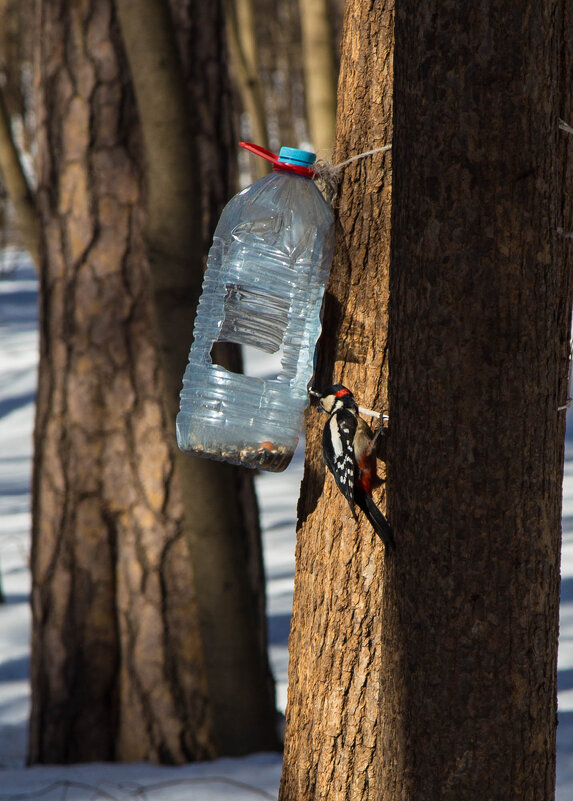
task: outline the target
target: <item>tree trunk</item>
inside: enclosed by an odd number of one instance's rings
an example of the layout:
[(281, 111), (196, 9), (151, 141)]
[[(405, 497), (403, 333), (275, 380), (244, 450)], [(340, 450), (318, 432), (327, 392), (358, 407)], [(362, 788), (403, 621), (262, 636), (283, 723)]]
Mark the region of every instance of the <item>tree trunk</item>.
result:
[[(231, 580), (235, 580), (234, 599), (219, 590), (211, 580), (204, 564), (199, 566), (203, 583), (196, 588), (210, 603), (211, 614), (220, 620), (217, 629), (223, 661), (219, 662), (212, 679), (208, 675), (216, 732), (221, 752), (233, 754), (280, 748), (276, 723), (275, 684), (268, 657), (265, 578), (258, 504), (255, 491), (253, 471), (218, 465), (219, 474), (214, 486), (224, 486), (235, 499), (236, 509), (229, 511), (221, 546), (230, 556), (225, 574), (219, 574), (219, 586), (229, 587)], [(201, 123), (198, 131), (203, 209), (203, 238), (206, 254), (223, 206), (237, 190), (237, 138), (233, 123), (232, 91), (226, 47), (224, 2), (207, 4), (197, 0), (193, 8), (192, 21), (185, 50), (184, 68), (193, 103), (198, 111), (207, 108), (209, 113), (196, 114)], [(216, 361), (234, 371), (242, 371), (241, 347), (230, 343), (216, 345)], [(203, 544), (206, 559), (212, 564), (213, 545), (208, 536)], [(210, 638), (215, 630), (207, 618), (205, 625)], [(235, 650), (231, 650), (231, 635), (239, 638)], [(209, 662), (206, 635), (203, 633), (205, 657)], [(229, 614), (229, 603), (243, 610)], [(206, 468), (208, 461), (191, 459), (196, 464)], [(215, 72), (211, 65), (216, 58), (220, 66)], [(203, 31), (210, 31), (207, 47)], [(232, 522), (231, 513), (237, 515), (236, 522)], [(218, 494), (213, 503), (220, 503)]]
[(496, 1), (477, 7), (438, 2), (426, 6), (407, 0), (396, 7), (394, 166), (389, 350), (390, 378), (389, 508), (399, 549), (389, 565), (383, 600), (385, 640), (382, 669), (379, 797), (408, 800), (554, 799), (555, 771), (556, 671), (559, 594), (560, 515), (572, 286), (570, 245), (557, 232), (572, 229), (571, 186), (564, 186), (564, 135), (558, 131), (558, 117), (571, 114), (570, 66), (565, 64), (564, 4)]
[[(258, 49), (254, 18), (253, 0), (225, 0), (226, 12), (226, 26), (233, 69), (243, 106), (248, 115), (251, 129), (251, 135), (254, 142), (268, 149), (268, 137), (263, 88), (260, 77)], [(271, 168), (266, 160), (255, 158), (255, 175), (262, 178)]]
[(0, 87), (0, 176), (13, 207), (18, 231), (22, 242), (37, 268), (39, 261), (40, 222), (33, 195), (22, 167), (18, 151), (13, 138), (9, 113), (6, 104), (2, 87)]
[[(275, 725), (274, 688), (267, 655), (262, 558), (256, 504), (251, 473), (177, 452), (176, 463), (184, 488), (185, 525), (197, 591), (197, 602), (216, 745), (219, 754), (241, 754), (278, 747)], [(118, 11), (135, 89), (146, 154), (148, 196), (145, 235), (152, 276), (154, 308), (167, 391), (169, 420), (173, 422), (179, 406), (179, 393), (190, 346), (195, 309), (202, 283), (201, 210), (201, 156), (199, 135), (202, 109), (212, 103), (208, 92), (199, 98), (198, 73), (192, 70), (195, 107), (188, 113), (191, 104), (168, 10), (161, 0), (117, 0)], [(219, 50), (222, 21), (221, 7), (214, 3), (207, 13), (198, 0), (186, 9), (195, 24), (198, 17), (205, 25), (192, 27), (188, 38), (194, 60), (218, 59), (222, 69), (225, 65), (224, 50)], [(223, 145), (220, 149), (220, 160), (235, 158)], [(196, 120), (195, 138), (189, 121)], [(234, 359), (234, 353), (225, 353), (224, 359)], [(223, 490), (226, 503), (220, 504)]]
[(318, 156), (325, 159), (331, 159), (335, 132), (336, 114), (336, 74), (334, 62), (331, 17), (328, 0), (299, 0), (305, 85), (306, 106), (311, 140)]
[(33, 478), (32, 701), (29, 753), (31, 763), (121, 759), (181, 762), (213, 755), (195, 597), (184, 531), (180, 480), (176, 472), (174, 448), (162, 396), (162, 381), (153, 333), (149, 279), (143, 246), (141, 151), (133, 101), (112, 6), (107, 0), (71, 4), (53, 1), (41, 3), (37, 77), (39, 206), (44, 229), (45, 256), (41, 272), (41, 345)]
[(298, 146), (301, 142), (310, 140), (304, 104), (304, 81), (299, 8), (296, 2), (281, 0), (253, 0), (255, 16), (261, 78), (271, 149), (278, 150), (281, 145)]
[[(358, 526), (351, 520), (347, 504), (325, 471), (320, 441), (326, 417), (311, 409), (307, 417), (307, 443), (305, 472), (299, 500), (294, 605), (289, 648), (289, 681), (284, 765), (280, 801), (294, 801), (374, 798), (378, 729), (377, 716), (381, 638), (380, 603), (384, 558), (383, 548), (363, 516)], [(319, 364), (315, 385), (322, 389), (336, 379), (353, 389), (361, 406), (381, 410), (386, 406), (386, 330), (388, 290), (390, 201), (390, 156), (388, 152), (360, 160), (346, 167), (338, 201), (337, 250), (327, 291)], [(374, 10), (357, 0), (347, 3), (342, 45), (336, 161), (388, 144), (392, 135), (392, 3), (379, 3)]]

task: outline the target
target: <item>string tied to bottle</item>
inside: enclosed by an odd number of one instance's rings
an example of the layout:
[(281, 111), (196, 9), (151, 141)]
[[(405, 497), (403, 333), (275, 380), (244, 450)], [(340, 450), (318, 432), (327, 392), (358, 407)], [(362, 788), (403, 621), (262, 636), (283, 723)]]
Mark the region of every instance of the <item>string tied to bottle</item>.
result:
[(357, 161), (373, 155), (384, 153), (392, 149), (392, 145), (389, 144), (384, 146), (366, 151), (355, 155), (341, 162), (334, 164), (324, 159), (318, 159), (314, 166), (315, 180), (320, 186), (328, 202), (332, 203), (337, 193), (342, 177), (343, 170), (351, 164)]
[[(265, 159), (273, 164), (273, 170), (280, 170), (305, 176), (313, 179), (322, 186), (322, 190), (328, 201), (332, 201), (337, 192), (344, 169), (354, 162), (364, 158), (391, 150), (391, 144), (369, 150), (355, 155), (337, 164), (333, 164), (325, 159), (314, 160), (314, 154), (307, 151), (302, 151), (286, 147), (282, 147), (278, 155), (259, 145), (248, 142), (239, 142), (241, 147)], [(305, 153), (307, 157), (304, 163), (300, 159), (300, 153)]]

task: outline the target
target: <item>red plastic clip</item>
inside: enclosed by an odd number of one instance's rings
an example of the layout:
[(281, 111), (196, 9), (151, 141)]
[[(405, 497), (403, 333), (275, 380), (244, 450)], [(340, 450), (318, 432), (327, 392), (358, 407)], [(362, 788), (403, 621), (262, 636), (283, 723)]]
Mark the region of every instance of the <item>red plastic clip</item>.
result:
[(259, 145), (248, 142), (239, 142), (240, 146), (265, 159), (273, 164), (273, 170), (278, 170), (290, 172), (308, 177), (314, 177), (315, 171), (311, 168), (279, 161), (278, 155), (273, 153)]

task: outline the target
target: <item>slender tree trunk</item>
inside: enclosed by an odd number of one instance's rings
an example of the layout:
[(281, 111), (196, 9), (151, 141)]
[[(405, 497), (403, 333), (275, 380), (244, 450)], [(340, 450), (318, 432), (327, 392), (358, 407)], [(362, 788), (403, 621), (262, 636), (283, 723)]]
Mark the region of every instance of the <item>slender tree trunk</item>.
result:
[(39, 207), (43, 222), (45, 255), (41, 271), (41, 352), (37, 406), (33, 491), (32, 696), (29, 754), (30, 762), (60, 762), (119, 759), (181, 762), (213, 755), (195, 595), (184, 533), (181, 487), (162, 395), (163, 385), (153, 333), (149, 279), (143, 246), (141, 151), (134, 107), (112, 4), (104, 0), (74, 4), (52, 1), (40, 3), (37, 81)]
[(333, 50), (333, 37), (330, 12), (328, 0), (299, 0), (307, 116), (312, 144), (320, 158), (331, 158), (335, 132), (336, 114), (336, 75)]
[[(226, 24), (228, 35), (228, 41), (232, 64), (243, 106), (248, 115), (254, 142), (268, 149), (268, 137), (263, 89), (260, 77), (258, 49), (256, 35), (253, 0), (225, 0), (226, 10)], [(258, 157), (255, 162), (255, 172), (259, 178), (269, 172), (269, 163)]]
[[(308, 414), (305, 472), (299, 500), (294, 605), (289, 648), (289, 681), (285, 751), (280, 801), (295, 801), (375, 798), (377, 730), (381, 628), (379, 600), (385, 559), (380, 542), (363, 517), (357, 527), (351, 519), (346, 502), (325, 472), (320, 441), (325, 417), (312, 409)], [(386, 406), (386, 330), (388, 290), (390, 201), (390, 153), (362, 159), (346, 169), (339, 196), (337, 249), (327, 293), (316, 386), (324, 387), (336, 379), (353, 389), (361, 405), (380, 410)], [(388, 144), (392, 135), (392, 3), (380, 3), (373, 9), (356, 0), (347, 4), (342, 46), (336, 161)]]
[(40, 221), (32, 192), (22, 166), (17, 148), (15, 144), (12, 132), (9, 113), (4, 98), (4, 94), (0, 86), (0, 175), (14, 210), (17, 228), (23, 243), (35, 265), (39, 265)]
[(255, 10), (259, 49), (260, 75), (263, 90), (267, 122), (272, 147), (277, 149), (280, 145), (295, 146), (300, 142), (309, 139), (308, 127), (304, 105), (304, 81), (299, 12), (298, 3), (281, 0), (253, 0)]
[[(195, 147), (195, 163), (199, 165), (202, 206), (202, 237), (204, 258), (211, 242), (213, 233), (223, 207), (237, 190), (237, 133), (235, 128), (232, 81), (229, 72), (229, 56), (227, 51), (225, 23), (225, 4), (222, 0), (212, 3), (205, 3), (198, 0), (171, 0), (172, 17), (184, 77), (190, 97), (192, 134)], [(215, 62), (219, 68), (212, 68)]]
[[(243, 753), (256, 750), (273, 750), (280, 747), (276, 726), (275, 685), (268, 657), (265, 578), (258, 504), (255, 491), (253, 471), (218, 466), (222, 470), (217, 485), (235, 489), (240, 521), (227, 527), (227, 544), (231, 557), (223, 582), (225, 586), (241, 571), (249, 583), (241, 585), (242, 605), (250, 595), (246, 612), (239, 626), (235, 616), (228, 616), (227, 601), (209, 580), (207, 571), (200, 567), (204, 580), (203, 591), (217, 614), (227, 622), (218, 628), (224, 662), (214, 680), (208, 682), (215, 687), (211, 699), (220, 733), (229, 740), (229, 753)], [(193, 23), (186, 38), (178, 26), (184, 56), (184, 68), (188, 85), (200, 124), (198, 132), (203, 206), (203, 238), (205, 255), (223, 207), (237, 189), (237, 137), (233, 122), (232, 90), (227, 57), (224, 2), (207, 4), (196, 0), (191, 17)], [(242, 371), (241, 347), (230, 343), (218, 343), (215, 360), (235, 371)], [(231, 659), (226, 636), (233, 631), (243, 632), (244, 638)], [(246, 675), (232, 664), (250, 648), (250, 674)], [(207, 539), (205, 553), (211, 561), (211, 551)], [(211, 69), (215, 57), (220, 65), (218, 70)], [(207, 47), (202, 31), (210, 31)], [(247, 720), (251, 721), (251, 735), (247, 736)], [(207, 620), (208, 633), (211, 637), (212, 628)], [(217, 708), (223, 713), (219, 718)]]
[(436, 2), (426, 5), (405, 0), (396, 9), (394, 170), (390, 310), (390, 410), (389, 475), (390, 514), (399, 548), (388, 569), (383, 602), (385, 637), (382, 672), (379, 797), (408, 800), (554, 799), (555, 775), (556, 671), (559, 594), (560, 513), (572, 288), (571, 245), (557, 231), (572, 229), (571, 186), (564, 185), (564, 134), (558, 131), (558, 117), (571, 114), (571, 65), (564, 61), (566, 4), (496, 1), (480, 6)]
[[(238, 754), (276, 748), (274, 689), (266, 648), (262, 557), (252, 476), (229, 466), (177, 453), (176, 463), (183, 482), (186, 529), (196, 586), (199, 617), (217, 749), (219, 754)], [(173, 425), (178, 406), (182, 377), (187, 361), (196, 304), (201, 290), (203, 251), (201, 244), (201, 156), (199, 135), (193, 136), (192, 119), (199, 120), (195, 133), (199, 134), (203, 109), (198, 101), (193, 113), (168, 9), (161, 0), (116, 0), (135, 89), (146, 152), (148, 197), (145, 236), (152, 277), (154, 308), (167, 389), (169, 419)], [(222, 21), (202, 11), (202, 18), (208, 22), (200, 34), (191, 32), (194, 57), (203, 52), (221, 60), (214, 47)], [(222, 158), (234, 158), (227, 151)]]

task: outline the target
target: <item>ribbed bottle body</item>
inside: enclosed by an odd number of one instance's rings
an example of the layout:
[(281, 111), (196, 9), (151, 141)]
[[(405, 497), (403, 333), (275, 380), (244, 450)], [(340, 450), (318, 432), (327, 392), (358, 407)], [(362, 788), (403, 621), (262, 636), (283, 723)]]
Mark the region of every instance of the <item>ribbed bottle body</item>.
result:
[[(177, 423), (178, 444), (182, 450), (242, 465), (277, 471), (287, 467), (297, 444), (307, 398), (307, 387), (312, 377), (314, 349), (321, 330), (320, 310), (333, 253), (334, 237), (332, 212), (311, 179), (282, 172), (273, 172), (234, 197), (226, 206), (218, 223), (209, 255), (194, 328), (194, 337), (185, 374)], [(275, 378), (263, 379), (233, 373), (211, 362), (211, 348), (215, 342), (230, 342), (253, 346), (267, 353), (280, 353), (280, 368)]]

